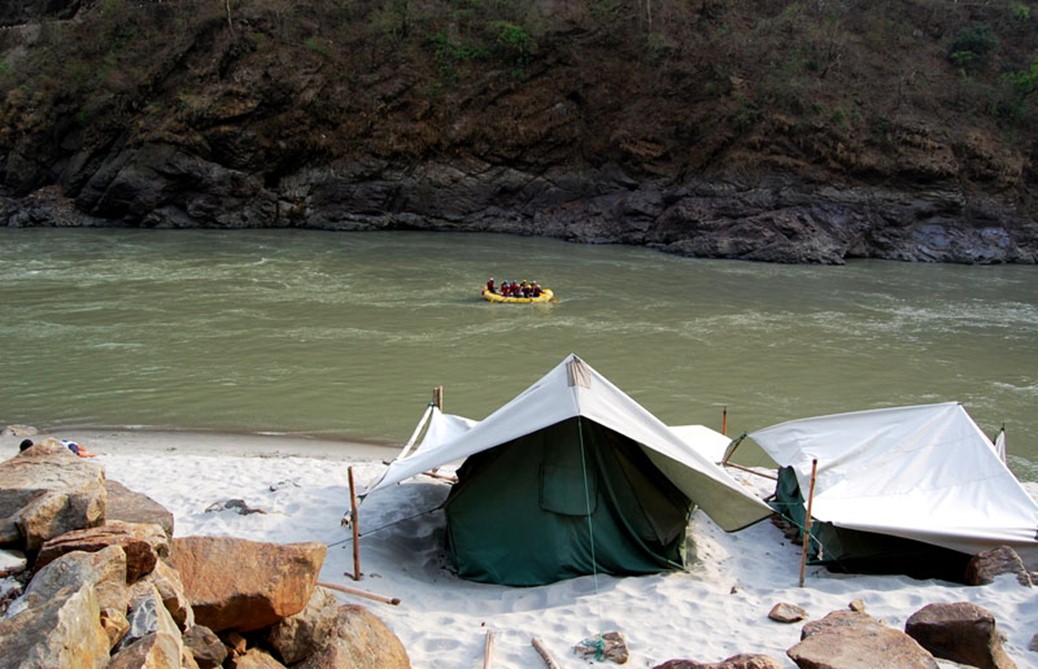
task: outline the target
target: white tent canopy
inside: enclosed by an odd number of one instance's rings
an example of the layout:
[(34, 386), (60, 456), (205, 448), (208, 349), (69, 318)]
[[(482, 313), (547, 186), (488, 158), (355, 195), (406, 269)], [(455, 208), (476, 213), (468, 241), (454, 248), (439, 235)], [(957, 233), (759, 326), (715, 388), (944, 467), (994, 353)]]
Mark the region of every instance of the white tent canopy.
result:
[(810, 488), (812, 461), (817, 458), (817, 471), (811, 516), (839, 527), (903, 537), (971, 554), (1000, 545), (1010, 545), (1025, 558), (1038, 553), (1038, 507), (999, 457), (992, 443), (957, 402), (864, 411), (791, 421), (748, 433), (780, 466), (793, 466), (804, 495)]
[(575, 417), (583, 417), (626, 436), (639, 444), (650, 459), (684, 494), (701, 508), (723, 529), (732, 532), (771, 515), (771, 509), (750, 493), (707, 457), (700, 454), (657, 418), (572, 353), (538, 381), (482, 421), (474, 422), (433, 412), (424, 441), (408, 456), (393, 462), (383, 477), (365, 491), (365, 495), (434, 468), (463, 460), (469, 456)]

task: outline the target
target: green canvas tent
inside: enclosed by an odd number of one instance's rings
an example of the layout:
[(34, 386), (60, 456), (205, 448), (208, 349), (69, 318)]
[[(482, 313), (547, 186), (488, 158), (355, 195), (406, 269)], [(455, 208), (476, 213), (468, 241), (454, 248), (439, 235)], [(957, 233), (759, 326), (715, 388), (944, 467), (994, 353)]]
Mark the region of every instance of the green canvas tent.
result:
[(577, 357), (572, 355), (528, 389), (482, 421), (466, 421), (431, 410), (425, 440), (412, 452), (392, 464), (384, 477), (364, 494), (445, 464), (464, 460), (444, 505), (447, 522), (447, 550), (461, 577), (483, 582), (525, 586), (543, 584), (588, 573), (643, 574), (683, 568), (687, 522), (696, 503), (724, 529), (734, 531), (767, 517), (772, 511), (678, 435)]

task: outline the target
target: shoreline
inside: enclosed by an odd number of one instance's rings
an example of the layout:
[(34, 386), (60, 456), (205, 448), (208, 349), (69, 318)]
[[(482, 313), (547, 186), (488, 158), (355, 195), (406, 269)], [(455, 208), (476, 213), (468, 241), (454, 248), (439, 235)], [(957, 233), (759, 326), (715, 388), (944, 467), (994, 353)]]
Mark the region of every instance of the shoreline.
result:
[(109, 428), (92, 426), (39, 429), (36, 434), (27, 437), (10, 435), (0, 437), (0, 452), (14, 454), (25, 437), (39, 442), (47, 438), (68, 439), (79, 443), (98, 455), (145, 455), (174, 454), (198, 456), (268, 457), (299, 457), (328, 460), (392, 460), (400, 450), (398, 445), (350, 439), (337, 439), (303, 434), (223, 431), (210, 429), (133, 428), (123, 426)]

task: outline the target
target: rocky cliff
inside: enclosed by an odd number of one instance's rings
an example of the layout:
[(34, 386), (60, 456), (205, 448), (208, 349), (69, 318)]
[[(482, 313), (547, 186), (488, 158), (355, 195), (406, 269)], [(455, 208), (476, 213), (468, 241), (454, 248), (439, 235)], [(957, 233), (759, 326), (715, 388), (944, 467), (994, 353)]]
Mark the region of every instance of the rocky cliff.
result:
[(960, 4), (923, 0), (724, 3), (719, 0), (460, 1), (258, 0), (49, 0), (0, 9), (0, 185), (0, 220), (9, 225), (125, 225), (163, 227), (305, 227), (346, 230), (397, 229), (472, 230), (551, 236), (579, 242), (640, 244), (686, 255), (784, 262), (838, 263), (852, 257), (979, 263), (1038, 261), (1038, 6), (1031, 2)]

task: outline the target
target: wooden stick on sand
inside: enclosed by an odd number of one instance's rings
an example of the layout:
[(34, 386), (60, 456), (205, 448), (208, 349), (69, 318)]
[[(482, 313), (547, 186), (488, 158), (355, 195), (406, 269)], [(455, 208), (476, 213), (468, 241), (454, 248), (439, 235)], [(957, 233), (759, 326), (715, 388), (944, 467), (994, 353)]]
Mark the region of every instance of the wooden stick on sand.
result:
[(486, 634), (483, 663), (483, 669), (490, 669), (491, 665), (494, 640), (494, 633), (493, 629), (488, 629)]
[(399, 605), (402, 601), (398, 598), (392, 598), (386, 597), (354, 588), (326, 582), (317, 582), (317, 585), (323, 587), (345, 593), (392, 605)]
[(547, 649), (540, 640), (539, 638), (533, 637), (531, 641), (532, 645), (540, 655), (549, 669), (559, 669), (559, 665), (553, 659)]

